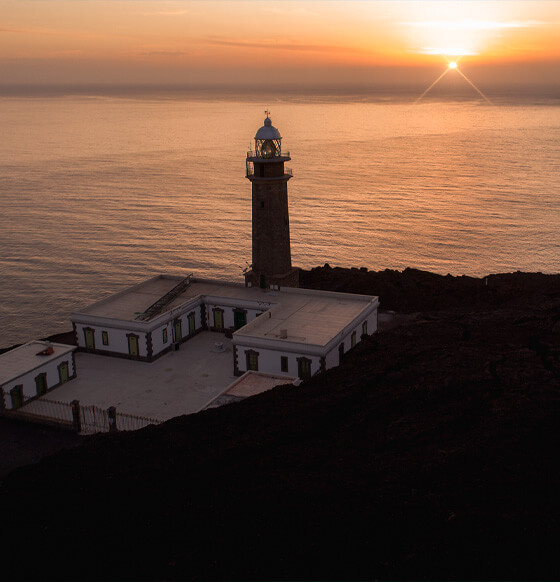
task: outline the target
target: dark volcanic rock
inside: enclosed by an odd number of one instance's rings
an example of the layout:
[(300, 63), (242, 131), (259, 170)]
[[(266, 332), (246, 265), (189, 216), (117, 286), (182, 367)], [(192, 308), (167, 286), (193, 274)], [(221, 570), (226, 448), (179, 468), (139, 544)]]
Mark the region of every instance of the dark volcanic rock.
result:
[(546, 275), (539, 273), (516, 273), (492, 275), (483, 278), (444, 276), (420, 270), (408, 268), (401, 272), (389, 269), (377, 272), (360, 269), (333, 268), (327, 265), (300, 272), (300, 287), (374, 295), (379, 295), (381, 308), (405, 313), (446, 309), (458, 307), (475, 311), (485, 307), (497, 307), (509, 302), (536, 301), (538, 297), (544, 300), (550, 297), (560, 297), (560, 275)]
[[(0, 510), (8, 541), (2, 545), (4, 572), (25, 578), (98, 579), (558, 579), (557, 552), (560, 474), (558, 468), (560, 397), (560, 301), (554, 284), (534, 285), (519, 302), (516, 287), (525, 280), (515, 273), (493, 296), (477, 306), (456, 304), (416, 317), (415, 322), (364, 340), (351, 352), (341, 366), (298, 387), (281, 387), (241, 402), (132, 433), (94, 437), (79, 449), (69, 450), (8, 475), (0, 491)], [(410, 309), (417, 311), (416, 299), (410, 299)], [(365, 285), (355, 291), (372, 293)]]
[(62, 449), (80, 445), (83, 439), (73, 432), (24, 422), (6, 418), (0, 418), (0, 480), (14, 468), (37, 462), (42, 458)]

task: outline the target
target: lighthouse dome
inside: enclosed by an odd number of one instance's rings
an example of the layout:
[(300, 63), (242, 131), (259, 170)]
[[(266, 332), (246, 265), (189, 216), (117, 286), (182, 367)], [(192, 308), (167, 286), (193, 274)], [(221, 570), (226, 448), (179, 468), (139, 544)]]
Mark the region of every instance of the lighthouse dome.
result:
[(258, 130), (255, 136), (255, 140), (274, 140), (281, 139), (281, 135), (277, 128), (272, 125), (270, 118), (267, 117), (264, 121), (264, 125)]

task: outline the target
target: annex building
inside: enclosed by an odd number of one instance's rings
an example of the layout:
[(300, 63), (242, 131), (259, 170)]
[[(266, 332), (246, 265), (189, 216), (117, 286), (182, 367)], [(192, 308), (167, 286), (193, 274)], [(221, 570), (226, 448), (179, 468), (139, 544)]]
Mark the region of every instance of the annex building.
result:
[[(338, 365), (345, 352), (352, 348), (362, 336), (377, 331), (378, 297), (293, 288), (265, 289), (221, 281), (160, 275), (98, 302), (71, 316), (78, 350), (150, 362), (171, 350), (188, 349), (188, 340), (205, 329), (231, 337), (233, 346), (233, 373), (239, 375), (249, 370), (292, 376), (306, 379), (319, 372)], [(216, 344), (220, 346), (218, 334)]]
[(49, 391), (76, 377), (76, 369), (74, 353), (77, 347), (62, 344), (35, 340), (8, 351), (0, 356), (0, 410), (20, 408), (25, 401), (45, 394)]

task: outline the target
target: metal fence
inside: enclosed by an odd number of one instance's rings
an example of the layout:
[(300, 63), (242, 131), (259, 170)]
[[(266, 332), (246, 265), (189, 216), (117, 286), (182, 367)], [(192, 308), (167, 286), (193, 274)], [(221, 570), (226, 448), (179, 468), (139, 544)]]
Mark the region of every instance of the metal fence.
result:
[(44, 398), (35, 398), (27, 401), (19, 408), (6, 411), (10, 415), (35, 422), (49, 424), (57, 424), (69, 428), (73, 427), (73, 418), (72, 405), (66, 402)]
[(12, 416), (35, 422), (49, 424), (55, 424), (72, 429), (83, 434), (91, 434), (103, 432), (132, 431), (140, 429), (152, 424), (161, 424), (163, 420), (119, 412), (113, 407), (106, 409), (93, 405), (80, 405), (79, 401), (67, 402), (59, 401), (42, 397), (31, 400), (16, 410), (9, 410), (4, 412)]
[(110, 430), (108, 411), (94, 405), (90, 405), (86, 406), (80, 406), (79, 410), (80, 418), (80, 432), (83, 434), (93, 434), (99, 432), (109, 432)]

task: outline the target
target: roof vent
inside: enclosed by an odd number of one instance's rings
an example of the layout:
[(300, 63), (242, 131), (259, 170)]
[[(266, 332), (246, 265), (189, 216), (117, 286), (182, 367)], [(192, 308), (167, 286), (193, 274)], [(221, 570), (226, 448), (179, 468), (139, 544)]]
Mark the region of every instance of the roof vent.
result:
[(280, 339), (286, 339), (288, 334), (287, 333), (287, 329), (280, 329)]

